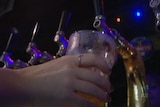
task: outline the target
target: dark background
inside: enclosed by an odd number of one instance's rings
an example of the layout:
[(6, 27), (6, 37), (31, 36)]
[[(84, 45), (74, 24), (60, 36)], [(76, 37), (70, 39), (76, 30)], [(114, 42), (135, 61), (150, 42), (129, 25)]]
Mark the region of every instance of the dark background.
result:
[[(57, 43), (53, 42), (53, 39), (58, 28), (59, 23), (61, 14), (63, 10), (70, 11), (72, 15), (69, 23), (65, 32), (68, 39), (69, 35), (76, 30), (87, 29), (93, 29), (92, 24), (94, 20), (95, 14), (93, 3), (93, 0), (14, 0), (14, 3), (11, 10), (0, 16), (0, 52), (1, 54), (4, 50), (13, 27), (14, 27), (18, 30), (18, 34), (14, 36), (8, 50), (10, 52), (12, 52), (12, 57), (15, 59), (20, 59), (26, 61), (31, 57), (25, 52), (26, 48), (31, 39), (33, 28), (36, 22), (40, 22), (40, 28), (38, 34), (35, 38), (35, 41), (39, 50), (43, 51), (47, 51), (49, 53), (53, 55), (58, 51), (58, 47)], [(144, 36), (153, 38), (154, 37), (153, 41), (156, 45), (156, 50), (158, 46), (157, 38), (159, 34), (155, 29), (155, 17), (151, 7), (149, 7), (149, 0), (104, 0), (104, 9), (106, 18), (106, 22), (109, 26), (109, 27), (117, 29), (121, 34), (123, 36), (130, 42), (134, 37), (140, 36)], [(142, 16), (140, 18), (136, 18), (135, 14), (136, 10), (140, 10), (142, 12)], [(7, 0), (0, 0), (1, 7), (6, 8)], [(117, 23), (116, 20), (117, 16), (121, 18), (121, 23)], [(8, 0), (9, 1), (13, 0)]]

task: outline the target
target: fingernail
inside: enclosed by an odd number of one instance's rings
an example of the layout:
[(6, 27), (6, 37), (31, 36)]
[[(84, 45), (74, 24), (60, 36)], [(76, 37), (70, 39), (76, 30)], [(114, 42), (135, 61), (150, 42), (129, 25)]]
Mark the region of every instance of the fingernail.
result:
[(101, 71), (100, 72), (100, 76), (104, 77), (105, 79), (109, 79), (109, 76), (105, 74)]
[(102, 77), (106, 75), (104, 73), (100, 71), (100, 76), (102, 76)]
[(111, 85), (109, 93), (113, 92), (114, 91), (114, 87), (112, 86)]
[(107, 95), (106, 100), (107, 102), (111, 102), (112, 98), (111, 100), (110, 94), (106, 92), (105, 94)]

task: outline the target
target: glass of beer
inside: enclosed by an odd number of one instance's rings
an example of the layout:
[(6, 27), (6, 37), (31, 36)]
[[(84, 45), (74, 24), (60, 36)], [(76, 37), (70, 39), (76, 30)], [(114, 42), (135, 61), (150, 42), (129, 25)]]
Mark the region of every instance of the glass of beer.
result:
[[(69, 39), (69, 42), (68, 47), (66, 53), (66, 55), (73, 55), (87, 53), (92, 53), (98, 55), (99, 57), (103, 57), (111, 70), (117, 58), (116, 45), (115, 41), (108, 35), (103, 32), (92, 30), (80, 30), (78, 31), (74, 31), (76, 32), (72, 33)], [(89, 99), (94, 103), (95, 103), (100, 107), (106, 107), (105, 104), (106, 103), (99, 100), (100, 99), (95, 98), (92, 96), (86, 95), (83, 93), (77, 93)]]

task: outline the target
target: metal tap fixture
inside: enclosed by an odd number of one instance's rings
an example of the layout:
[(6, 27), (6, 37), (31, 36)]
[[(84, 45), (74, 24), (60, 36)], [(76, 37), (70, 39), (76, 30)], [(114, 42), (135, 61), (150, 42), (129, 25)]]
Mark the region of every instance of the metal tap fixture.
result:
[[(127, 80), (127, 105), (125, 106), (130, 107), (150, 107), (150, 105), (148, 93), (148, 85), (146, 81), (146, 77), (144, 63), (141, 57), (133, 46), (132, 46), (114, 29), (109, 28), (105, 21), (105, 17), (101, 13), (97, 13), (96, 13), (95, 22), (94, 20), (93, 26), (99, 31), (101, 31), (112, 37), (117, 44), (117, 50), (119, 54), (120, 54), (123, 59), (124, 65), (125, 65)], [(94, 0), (95, 6), (95, 11), (98, 12), (98, 10), (96, 10), (101, 8), (96, 8), (97, 7), (99, 0)]]
[(57, 58), (62, 56), (65, 55), (67, 47), (68, 47), (68, 40), (65, 36), (65, 31), (68, 23), (70, 19), (71, 14), (65, 11), (63, 11), (61, 15), (61, 17), (58, 29), (54, 38), (54, 42), (58, 43), (59, 47), (59, 49), (57, 53), (56, 52), (56, 56)]
[(155, 14), (156, 20), (155, 27), (157, 31), (160, 31), (160, 0), (150, 0), (149, 5), (153, 10), (154, 14)]
[(30, 41), (26, 50), (26, 52), (30, 54), (31, 56), (30, 60), (28, 62), (29, 65), (35, 65), (44, 63), (54, 59), (53, 56), (46, 52), (47, 51), (42, 52), (38, 49), (37, 48), (36, 43), (32, 40), (34, 40), (34, 38), (38, 32), (39, 28), (39, 26), (38, 21), (35, 25), (32, 36), (31, 41), (31, 43)]
[(59, 47), (59, 49), (57, 53), (56, 52), (56, 56), (57, 58), (65, 55), (68, 44), (68, 40), (66, 39), (64, 31), (57, 31), (55, 37), (54, 38), (54, 42), (58, 43)]
[(0, 64), (1, 62), (0, 67), (5, 68), (15, 69), (24, 68), (28, 66), (28, 64), (24, 62), (19, 59), (15, 61), (16, 60), (14, 60), (10, 57), (10, 53), (4, 51), (1, 56), (0, 59)]
[(10, 44), (12, 38), (14, 34), (18, 34), (16, 33), (18, 32), (16, 28), (13, 28), (11, 33), (10, 34), (6, 47), (2, 54), (0, 58), (0, 64), (1, 62), (0, 67), (5, 68), (9, 68), (14, 69), (23, 68), (28, 66), (28, 64), (24, 62), (19, 59), (15, 61), (9, 56), (11, 56), (11, 52), (7, 52), (8, 50), (8, 48)]

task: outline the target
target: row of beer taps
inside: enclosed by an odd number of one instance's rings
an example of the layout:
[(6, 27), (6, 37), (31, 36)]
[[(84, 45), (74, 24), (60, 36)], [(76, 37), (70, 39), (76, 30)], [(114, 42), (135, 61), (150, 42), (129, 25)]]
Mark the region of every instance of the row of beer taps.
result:
[[(47, 51), (45, 51), (43, 52), (38, 49), (35, 42), (34, 41), (35, 36), (37, 35), (39, 30), (40, 26), (39, 22), (36, 22), (36, 23), (33, 30), (32, 35), (31, 41), (30, 41), (26, 50), (26, 52), (30, 54), (30, 59), (27, 63), (20, 60), (19, 59), (15, 61), (11, 58), (9, 51), (8, 53), (8, 48), (10, 44), (11, 40), (16, 33), (17, 33), (17, 29), (15, 28), (12, 29), (12, 32), (11, 32), (6, 46), (5, 49), (0, 57), (0, 67), (7, 68), (21, 68), (26, 67), (32, 65), (40, 64), (54, 59), (62, 56), (65, 55), (66, 50), (68, 45), (68, 41), (65, 34), (66, 27), (69, 21), (70, 21), (71, 13), (64, 10), (61, 15), (61, 16), (57, 32), (56, 33), (53, 41), (57, 43), (59, 45), (59, 49), (55, 56), (50, 55)], [(94, 4), (95, 10), (96, 15), (95, 20), (93, 24), (94, 28), (95, 28), (101, 31), (102, 30), (104, 30), (105, 33), (109, 33), (108, 26), (106, 26), (105, 21), (105, 17), (103, 16), (104, 12), (105, 11), (101, 8), (104, 8), (102, 4), (103, 4), (104, 1), (102, 0), (102, 3), (99, 2), (99, 0), (93, 0)], [(155, 8), (155, 10), (159, 10), (159, 4), (160, 2), (156, 3), (158, 2), (155, 3), (156, 0), (151, 0), (150, 3), (150, 7)], [(159, 24), (159, 20), (157, 20), (157, 27)], [(156, 11), (156, 12), (158, 16), (159, 11)], [(160, 19), (159, 17), (155, 17), (158, 19)]]
[[(46, 51), (42, 51), (38, 49), (36, 45), (38, 45), (34, 41), (35, 36), (39, 34), (38, 33), (40, 26), (39, 22), (36, 22), (36, 23), (33, 30), (31, 39), (26, 49), (26, 53), (30, 54), (30, 58), (28, 62), (25, 62), (19, 59), (15, 60), (14, 61), (11, 57), (11, 52), (8, 52), (8, 48), (10, 44), (12, 39), (17, 32), (17, 29), (15, 28), (13, 28), (11, 32), (6, 46), (5, 49), (0, 57), (0, 67), (3, 68), (17, 69), (22, 68), (39, 64), (41, 64), (62, 56), (65, 55), (66, 50), (68, 45), (68, 40), (65, 36), (64, 27), (69, 19), (71, 14), (68, 12), (64, 10), (61, 15), (61, 17), (58, 29), (56, 33), (53, 41), (55, 42), (59, 45), (59, 49), (55, 56), (54, 56), (50, 54)], [(67, 14), (67, 18), (66, 16)]]

